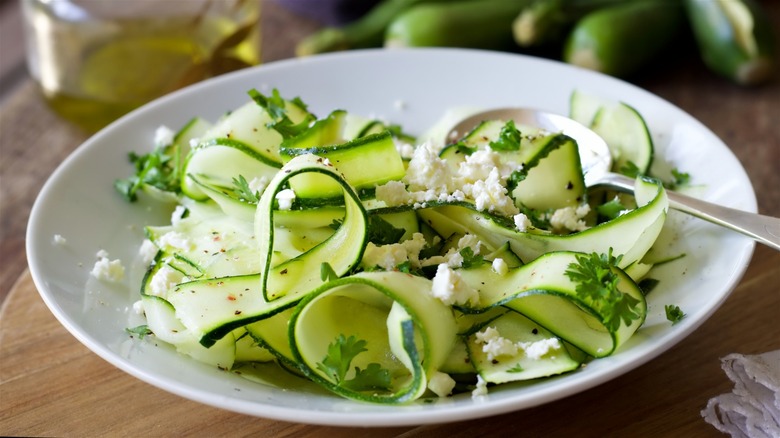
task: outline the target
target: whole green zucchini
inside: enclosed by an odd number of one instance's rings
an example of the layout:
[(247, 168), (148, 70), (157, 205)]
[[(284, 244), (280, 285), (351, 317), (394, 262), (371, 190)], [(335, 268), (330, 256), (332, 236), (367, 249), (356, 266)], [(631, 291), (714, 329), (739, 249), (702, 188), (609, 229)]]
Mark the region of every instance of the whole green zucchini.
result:
[(768, 80), (772, 75), (775, 67), (774, 40), (771, 24), (758, 3), (751, 0), (685, 0), (686, 10), (703, 60), (710, 69), (740, 84), (746, 85), (757, 84)]
[(388, 28), (385, 40), (385, 47), (409, 47), (434, 46), (497, 49), (508, 49), (514, 46), (511, 27), (513, 20), (521, 10), (531, 4), (534, 0), (465, 0), (456, 2), (423, 4), (410, 8), (395, 19)]
[(424, 3), (445, 2), (449, 0), (383, 0), (360, 18), (342, 27), (326, 27), (300, 41), (296, 47), (296, 56), (305, 56), (334, 51), (382, 46), (387, 27), (393, 19), (406, 10), (413, 6)]
[(597, 10), (588, 14), (577, 23), (565, 43), (563, 60), (569, 63), (619, 77), (630, 75), (648, 63), (675, 39), (679, 35), (685, 19), (682, 4), (675, 0), (643, 0), (623, 3)]

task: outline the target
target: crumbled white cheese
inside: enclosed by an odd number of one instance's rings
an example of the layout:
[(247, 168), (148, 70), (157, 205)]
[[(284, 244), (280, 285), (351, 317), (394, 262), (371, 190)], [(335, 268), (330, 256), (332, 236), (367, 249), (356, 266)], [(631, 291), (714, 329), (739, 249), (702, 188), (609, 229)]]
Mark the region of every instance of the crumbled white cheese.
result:
[(393, 141), (396, 149), (402, 158), (408, 160), (412, 158), (414, 154), (416, 148), (412, 145), (406, 142), (400, 140), (394, 137), (393, 136)]
[(513, 216), (514, 223), (518, 231), (522, 232), (526, 232), (532, 225), (530, 220), (524, 213), (519, 213)]
[(423, 233), (414, 233), (412, 238), (399, 243), (384, 245), (376, 245), (370, 242), (367, 245), (361, 262), (363, 266), (372, 268), (378, 266), (385, 270), (393, 270), (400, 264), (409, 261), (412, 267), (419, 268), (420, 266), (419, 254), (426, 245), (426, 241)]
[(475, 389), (472, 392), (472, 398), (478, 398), (483, 397), (488, 395), (487, 382), (483, 379), (481, 375), (477, 374), (477, 381)]
[(498, 169), (493, 168), (486, 179), (476, 181), (472, 184), (467, 184), (463, 186), (463, 191), (473, 199), (475, 200), (476, 208), (481, 211), (487, 211), (507, 216), (512, 216), (520, 212), (519, 211), (513, 200), (508, 196), (508, 192), (501, 179)]
[(483, 148), (465, 156), (464, 161), (459, 164), (457, 176), (461, 179), (461, 184), (472, 183), (478, 180), (486, 180), (493, 169), (497, 169), (501, 182), (504, 184), (513, 171), (523, 167), (513, 163), (505, 161), (501, 154), (489, 148)]
[(174, 226), (178, 226), (182, 219), (187, 209), (183, 206), (181, 205), (177, 205), (172, 213), (171, 218), (171, 224)]
[(548, 338), (533, 342), (525, 343), (518, 343), (518, 347), (520, 347), (528, 358), (537, 360), (553, 351), (557, 351), (561, 349), (562, 345), (558, 338), (552, 337), (554, 338)]
[(294, 201), (296, 197), (295, 192), (291, 189), (284, 189), (276, 194), (275, 198), (278, 202), (279, 206), (279, 210), (290, 210)]
[(518, 354), (519, 350), (518, 345), (506, 338), (500, 336), (498, 330), (493, 327), (488, 327), (483, 330), (475, 334), (477, 342), (482, 344), (482, 351), (487, 354), (488, 361), (493, 361), (496, 357), (503, 356), (514, 356)]
[(407, 191), (404, 183), (400, 181), (390, 181), (385, 184), (377, 186), (375, 190), (375, 197), (389, 206), (397, 206), (407, 204), (410, 200), (410, 195)]
[(566, 207), (556, 210), (550, 218), (550, 223), (553, 228), (559, 230), (582, 231), (588, 228), (583, 218), (590, 212), (590, 208), (589, 204), (583, 204), (576, 207)]
[(156, 146), (163, 147), (168, 146), (172, 144), (175, 136), (175, 132), (165, 125), (160, 125), (156, 130), (154, 136), (154, 142)]
[(438, 193), (452, 193), (457, 187), (454, 186), (454, 179), (449, 166), (446, 161), (440, 158), (429, 141), (417, 147), (414, 154), (409, 162), (404, 180), (410, 191), (421, 191), (432, 190)]
[(438, 396), (441, 397), (445, 397), (451, 394), (456, 384), (455, 380), (448, 374), (438, 371), (434, 371), (428, 383), (428, 388)]
[(492, 263), (492, 268), (495, 273), (502, 276), (508, 273), (508, 266), (506, 262), (501, 258), (495, 258)]
[(53, 237), (53, 243), (61, 246), (67, 244), (67, 240), (64, 237), (59, 234), (55, 234)]
[(105, 250), (100, 250), (98, 253), (98, 258), (91, 271), (91, 275), (98, 279), (98, 280), (110, 282), (121, 282), (124, 277), (125, 269), (120, 259), (110, 260), (109, 261), (108, 254)]
[(164, 247), (167, 246), (176, 249), (183, 250), (187, 250), (191, 248), (192, 244), (188, 238), (181, 233), (175, 231), (171, 231), (161, 236), (159, 240), (159, 244)]
[(147, 266), (153, 262), (158, 250), (155, 244), (149, 239), (145, 239), (142, 243), (139, 249), (139, 253), (142, 263)]
[(443, 263), (438, 265), (437, 270), (432, 282), (432, 288), (431, 292), (434, 297), (437, 298), (447, 305), (459, 304), (457, 305), (474, 304), (479, 303), (479, 296), (478, 292), (463, 281), (459, 273), (450, 268), (448, 264)]
[(149, 283), (149, 286), (145, 292), (150, 295), (165, 297), (170, 289), (177, 284), (181, 283), (183, 279), (183, 274), (167, 265), (163, 265), (152, 277)]

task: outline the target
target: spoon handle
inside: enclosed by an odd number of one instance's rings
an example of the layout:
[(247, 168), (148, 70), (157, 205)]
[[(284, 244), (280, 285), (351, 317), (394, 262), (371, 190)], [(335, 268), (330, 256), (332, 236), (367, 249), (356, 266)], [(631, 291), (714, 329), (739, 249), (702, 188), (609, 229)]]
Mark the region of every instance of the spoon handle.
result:
[[(675, 192), (667, 191), (670, 208), (730, 229), (751, 237), (756, 240), (780, 252), (780, 218), (761, 215), (721, 206)], [(617, 174), (607, 174), (600, 179), (599, 184), (626, 191), (633, 191), (634, 183), (633, 179)]]

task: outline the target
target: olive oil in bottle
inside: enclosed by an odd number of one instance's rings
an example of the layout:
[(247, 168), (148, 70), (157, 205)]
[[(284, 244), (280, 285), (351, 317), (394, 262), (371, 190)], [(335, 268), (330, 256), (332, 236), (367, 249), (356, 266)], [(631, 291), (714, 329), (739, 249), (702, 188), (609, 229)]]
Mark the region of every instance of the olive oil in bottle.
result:
[(258, 64), (260, 60), (260, 0), (24, 0), (29, 70), (53, 110), (63, 117), (90, 132), (94, 132), (126, 113), (156, 98), (182, 87), (219, 74)]

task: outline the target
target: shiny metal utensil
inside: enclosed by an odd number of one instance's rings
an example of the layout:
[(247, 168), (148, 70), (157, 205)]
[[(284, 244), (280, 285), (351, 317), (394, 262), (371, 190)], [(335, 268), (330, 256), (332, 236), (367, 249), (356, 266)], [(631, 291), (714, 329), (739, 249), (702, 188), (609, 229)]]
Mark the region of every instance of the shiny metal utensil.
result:
[[(500, 108), (477, 113), (462, 120), (451, 128), (447, 138), (459, 137), (466, 134), (484, 120), (513, 120), (520, 125), (537, 127), (550, 132), (561, 132), (577, 140), (586, 186), (604, 186), (630, 193), (634, 188), (634, 180), (623, 175), (611, 172), (612, 157), (605, 141), (593, 131), (568, 117), (527, 108)], [(748, 236), (780, 252), (780, 219), (721, 206), (667, 190), (670, 207), (674, 209), (743, 234)]]

